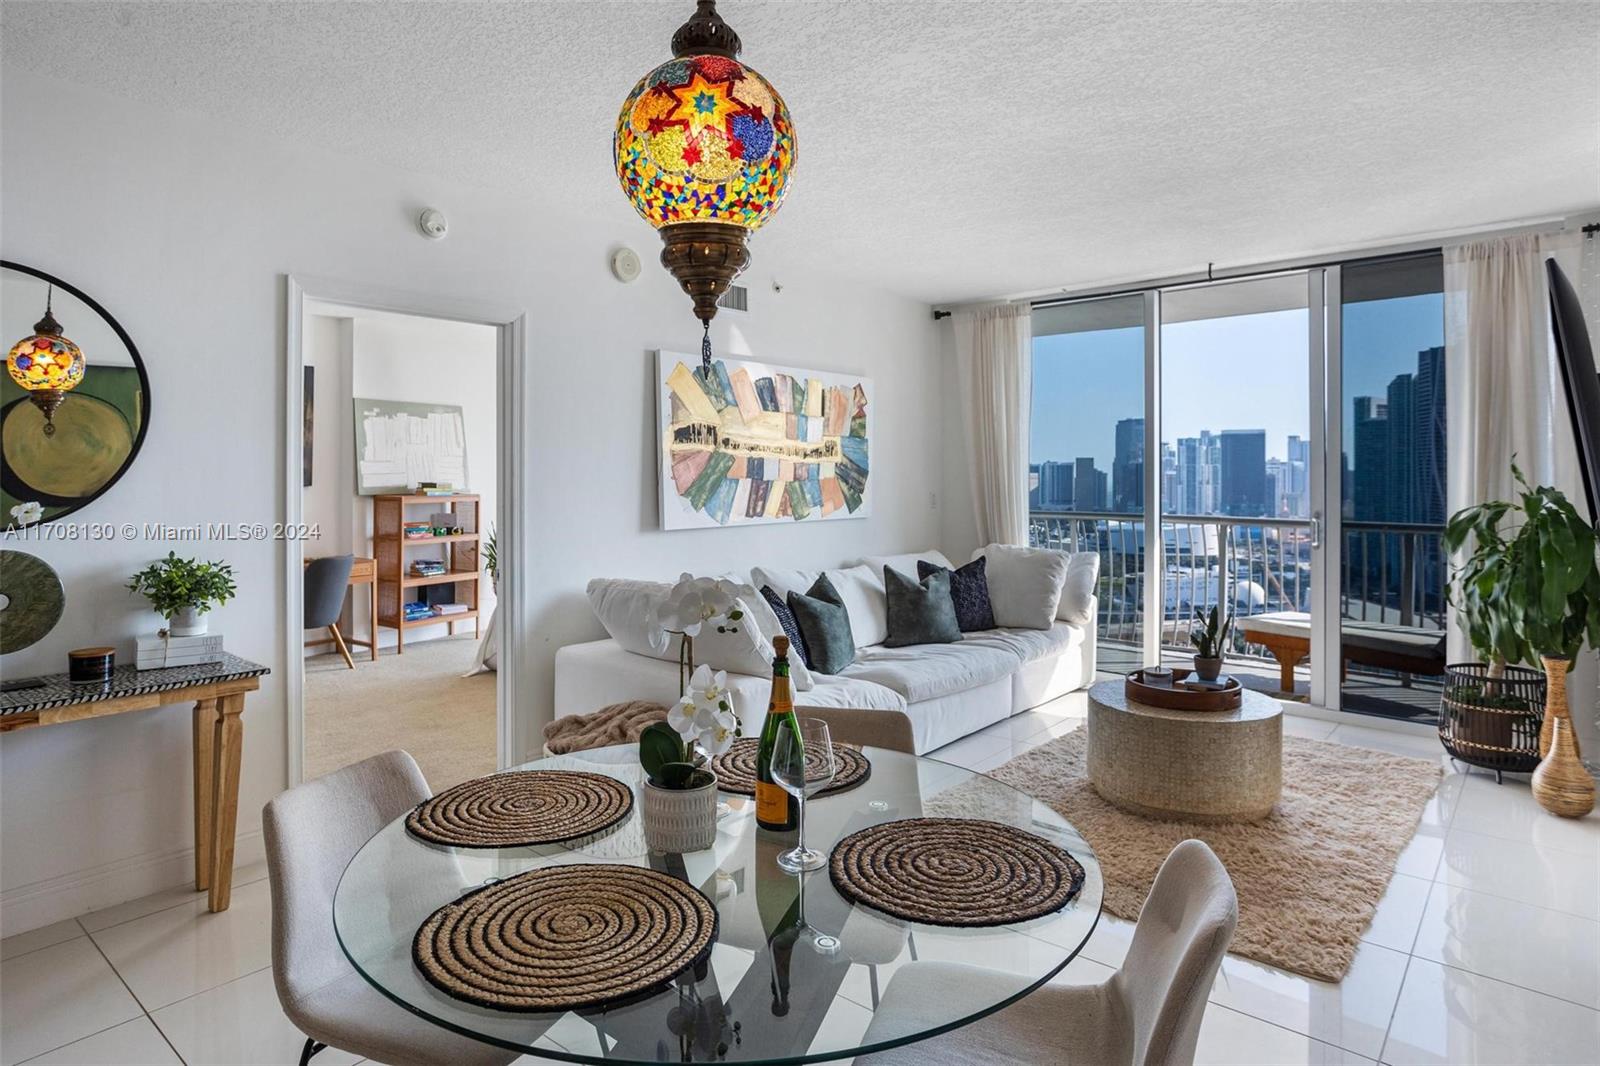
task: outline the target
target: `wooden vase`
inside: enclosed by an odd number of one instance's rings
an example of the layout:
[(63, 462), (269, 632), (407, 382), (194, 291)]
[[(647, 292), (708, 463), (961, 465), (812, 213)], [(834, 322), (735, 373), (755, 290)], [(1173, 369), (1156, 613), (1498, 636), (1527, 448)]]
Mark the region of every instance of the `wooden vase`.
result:
[(1567, 660), (1550, 657), (1541, 657), (1548, 679), (1546, 711), (1540, 735), (1541, 762), (1533, 774), (1532, 789), (1535, 799), (1549, 812), (1564, 817), (1584, 817), (1594, 808), (1596, 783), (1580, 763), (1578, 742), (1570, 719), (1566, 693)]

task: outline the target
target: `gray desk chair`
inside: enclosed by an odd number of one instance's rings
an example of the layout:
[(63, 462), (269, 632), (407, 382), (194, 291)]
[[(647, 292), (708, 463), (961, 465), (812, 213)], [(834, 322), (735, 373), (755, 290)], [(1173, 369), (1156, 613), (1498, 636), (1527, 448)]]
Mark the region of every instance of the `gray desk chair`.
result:
[[(1190, 839), (1179, 844), (1164, 862), (1142, 911), (1123, 968), (1099, 985), (1086, 986), (1045, 985), (999, 1012), (938, 1037), (855, 1059), (856, 1066), (922, 1066), (997, 1062), (1083, 1064), (1098, 1066), (1187, 1066), (1192, 1063), (1209, 991), (1237, 924), (1237, 899), (1227, 872), (1206, 844)], [(1019, 977), (964, 965), (928, 962), (907, 964), (895, 973), (866, 1033), (866, 1044), (933, 1027), (947, 1014), (937, 1005), (971, 997), (976, 988), (992, 1001), (1021, 988)]]
[[(312, 559), (305, 567), (303, 576), (304, 588), (303, 600), (304, 628), (308, 630), (327, 628), (332, 641), (350, 669), (355, 669), (355, 664), (337, 625), (340, 616), (354, 560), (353, 554)], [(307, 646), (329, 642), (328, 640), (308, 642)]]
[(431, 794), (411, 755), (391, 750), (281, 793), (264, 806), (263, 821), (272, 900), (272, 963), (277, 994), (284, 1013), (308, 1037), (300, 1059), (301, 1066), (326, 1045), (394, 1066), (500, 1066), (517, 1058), (517, 1054), (451, 1033), (411, 1014), (378, 992), (351, 966), (338, 945), (333, 924), (333, 896), (341, 874), (354, 854), (378, 831)]
[(830, 736), (834, 742), (861, 746), (875, 746), (914, 755), (914, 737), (911, 722), (903, 712), (888, 710), (810, 707), (795, 707), (797, 716), (818, 718), (828, 723)]

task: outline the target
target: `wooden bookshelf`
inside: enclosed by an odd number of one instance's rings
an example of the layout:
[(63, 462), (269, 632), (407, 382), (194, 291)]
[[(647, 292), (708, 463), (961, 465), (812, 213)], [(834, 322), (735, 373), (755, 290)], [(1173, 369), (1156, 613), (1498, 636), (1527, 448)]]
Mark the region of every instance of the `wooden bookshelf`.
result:
[[(397, 652), (403, 655), (406, 631), (442, 623), (453, 636), (458, 622), (472, 621), (474, 636), (480, 635), (479, 624), (482, 531), (480, 516), (480, 497), (474, 494), (436, 495), (373, 495), (373, 553), (377, 563), (378, 588), (376, 625), (397, 631)], [(407, 590), (445, 584), (456, 585), (455, 601), (467, 605), (467, 612), (408, 620), (404, 616), (404, 603), (418, 595)], [(462, 528), (462, 533), (408, 538), (403, 533), (407, 520), (421, 521), (445, 512), (452, 514), (451, 528)], [(442, 548), (445, 573), (422, 576), (411, 573), (409, 550), (424, 547)]]

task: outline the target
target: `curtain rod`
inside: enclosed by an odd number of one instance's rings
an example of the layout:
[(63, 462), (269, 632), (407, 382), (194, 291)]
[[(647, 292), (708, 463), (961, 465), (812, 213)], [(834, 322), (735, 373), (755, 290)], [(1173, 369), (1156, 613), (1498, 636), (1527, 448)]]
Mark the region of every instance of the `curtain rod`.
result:
[[(1242, 280), (1269, 274), (1312, 269), (1341, 264), (1432, 254), (1441, 250), (1444, 244), (1463, 239), (1513, 235), (1568, 223), (1584, 216), (1593, 217), (1593, 211), (1586, 210), (1567, 216), (1554, 216), (1496, 224), (1463, 230), (1430, 234), (1410, 240), (1398, 240), (1385, 244), (1374, 244), (1280, 260), (1267, 260), (1225, 268), (1209, 263), (1206, 270), (1177, 275), (1017, 298), (1008, 302), (1027, 303), (1036, 308), (1064, 304), (1086, 299), (1133, 295), (1154, 289), (1166, 289), (1212, 282)], [(952, 310), (935, 308), (931, 313), (935, 321), (950, 317)], [(1600, 222), (1582, 226), (1582, 233), (1591, 236), (1600, 230)]]

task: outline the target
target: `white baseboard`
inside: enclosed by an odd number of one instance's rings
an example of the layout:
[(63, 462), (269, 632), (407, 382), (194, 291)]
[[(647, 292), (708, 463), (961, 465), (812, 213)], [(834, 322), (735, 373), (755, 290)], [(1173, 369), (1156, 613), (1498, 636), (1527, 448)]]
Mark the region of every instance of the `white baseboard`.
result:
[[(193, 882), (195, 850), (191, 847), (133, 857), (15, 887), (0, 894), (0, 936), (8, 937), (136, 899)], [(264, 861), (264, 839), (260, 830), (238, 833), (235, 844), (235, 868)]]

